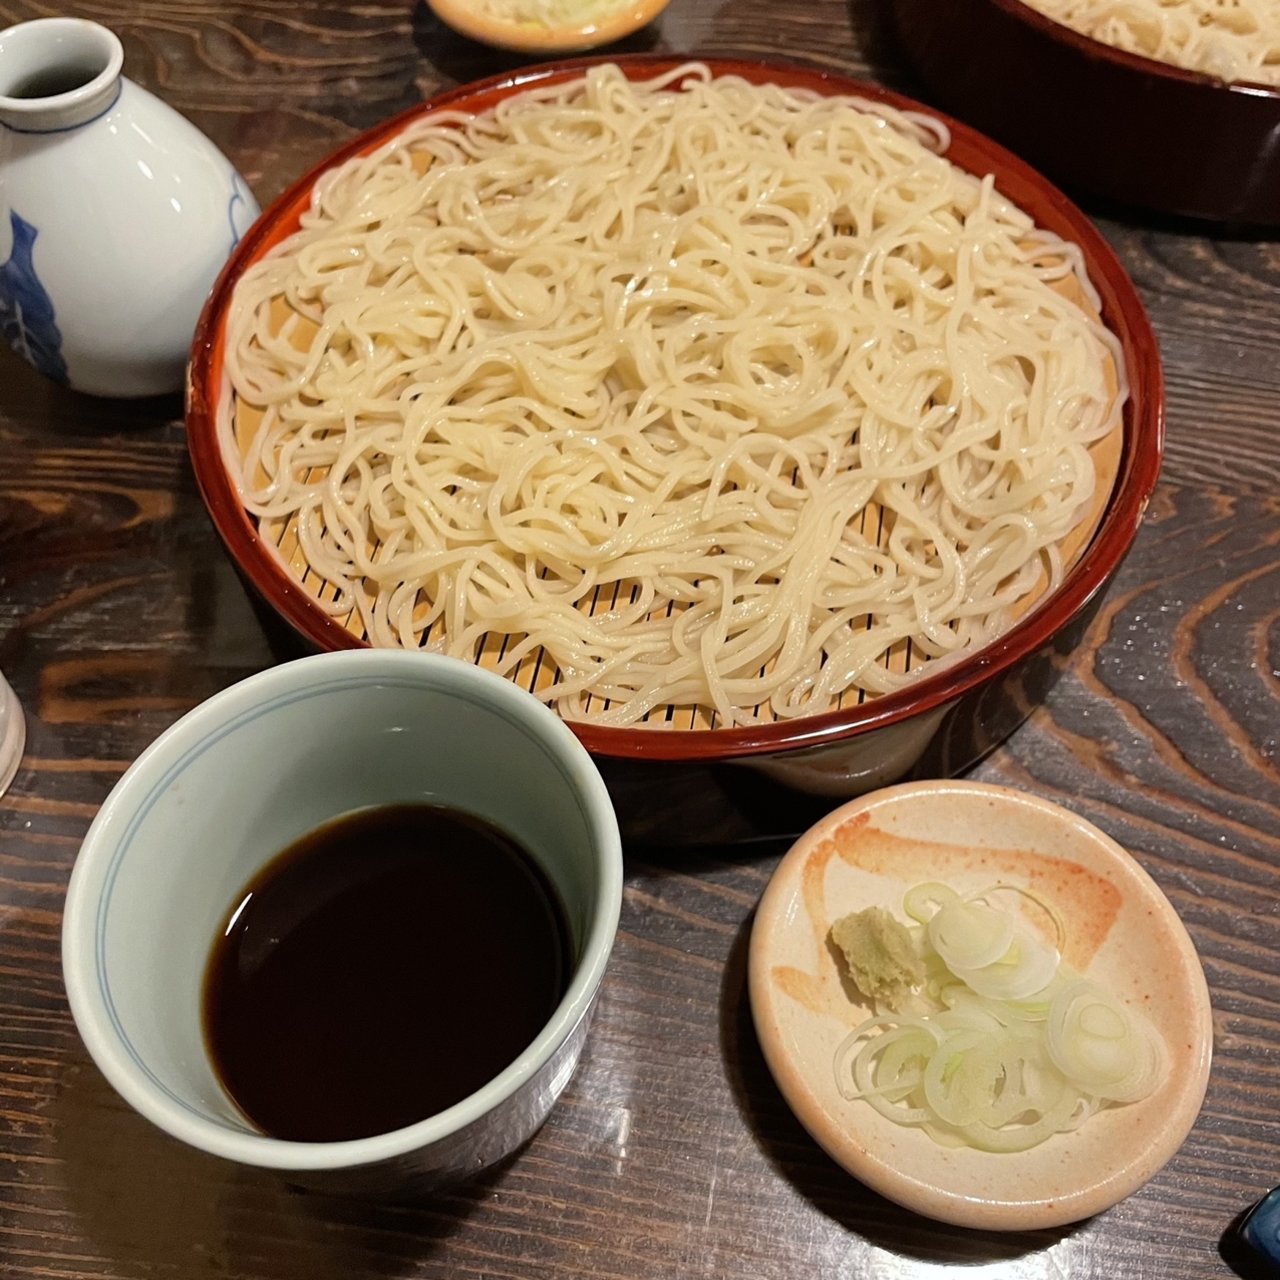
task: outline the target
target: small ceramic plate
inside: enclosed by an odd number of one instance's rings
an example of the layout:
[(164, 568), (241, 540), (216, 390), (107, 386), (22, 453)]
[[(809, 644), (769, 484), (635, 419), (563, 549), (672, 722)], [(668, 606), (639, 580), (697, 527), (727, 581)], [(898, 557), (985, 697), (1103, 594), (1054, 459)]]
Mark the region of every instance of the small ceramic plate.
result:
[[(558, 22), (555, 17), (556, 7), (552, 0), (509, 0), (504, 4), (489, 4), (482, 0), (427, 0), (438, 17), (459, 33), (487, 44), (516, 51), (543, 54), (580, 52), (619, 40), (646, 25), (667, 7), (669, 0), (581, 0), (575, 5), (564, 6), (574, 16)], [(503, 10), (509, 10), (512, 16), (506, 17)], [(548, 16), (537, 16), (542, 9)]]
[[(966, 782), (923, 782), (884, 789), (844, 805), (808, 831), (783, 858), (760, 903), (751, 938), (749, 972), (751, 1006), (766, 1060), (786, 1100), (811, 1135), (842, 1167), (877, 1192), (916, 1212), (953, 1224), (986, 1229), (1026, 1230), (1066, 1224), (1106, 1209), (1141, 1186), (1175, 1154), (1197, 1117), (1206, 1088), (1212, 1048), (1211, 1010), (1205, 978), (1191, 940), (1169, 901), (1129, 854), (1098, 829), (1057, 805), (1003, 788)], [(963, 893), (1001, 881), (1025, 886), (1057, 905), (1067, 925), (1064, 960), (1149, 1017), (1169, 1049), (1169, 1072), (1157, 1091), (1142, 1102), (1102, 1110), (1073, 1133), (1061, 1134), (1026, 1152), (1001, 1155), (939, 1145), (918, 1129), (895, 1125), (865, 1103), (842, 1098), (833, 1067), (838, 1046), (870, 1009), (844, 981), (827, 939), (832, 922), (850, 912), (877, 904), (901, 919), (904, 890), (929, 880), (942, 880)]]

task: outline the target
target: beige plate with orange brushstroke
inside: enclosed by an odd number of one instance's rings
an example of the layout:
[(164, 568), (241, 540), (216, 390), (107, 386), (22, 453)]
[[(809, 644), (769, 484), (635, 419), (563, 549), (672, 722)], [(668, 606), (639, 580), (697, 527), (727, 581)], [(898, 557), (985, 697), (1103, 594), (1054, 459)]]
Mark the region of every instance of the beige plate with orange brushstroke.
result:
[[(749, 985), (755, 1024), (768, 1064), (789, 1105), (816, 1141), (845, 1169), (877, 1192), (916, 1212), (961, 1226), (1005, 1230), (1037, 1229), (1071, 1222), (1106, 1209), (1141, 1186), (1174, 1155), (1195, 1122), (1204, 1096), (1212, 1052), (1211, 1010), (1205, 978), (1193, 945), (1170, 902), (1131, 856), (1101, 831), (1058, 805), (1001, 787), (965, 782), (922, 782), (887, 788), (842, 806), (803, 835), (781, 861), (760, 903), (750, 940)], [(1057, 1135), (1030, 1151), (1002, 1155), (940, 1145), (919, 1130), (893, 1124), (864, 1102), (844, 1100), (837, 1088), (834, 1066), (837, 1047), (870, 1009), (844, 979), (826, 939), (831, 922), (852, 911), (878, 904), (903, 920), (902, 895), (913, 883), (941, 880), (963, 893), (1001, 881), (1027, 886), (1057, 905), (1067, 925), (1065, 960), (1150, 1017), (1168, 1045), (1171, 1066), (1163, 1084), (1144, 1102), (1102, 1110), (1073, 1133)]]
[[(439, 18), (465, 36), (497, 47), (523, 52), (542, 54), (581, 52), (624, 38), (656, 18), (667, 6), (670, 0), (599, 0), (594, 4), (582, 4), (577, 19), (553, 25), (537, 20), (502, 16), (500, 5), (497, 10), (476, 0), (427, 0)], [(519, 5), (511, 4), (509, 8), (514, 11)]]

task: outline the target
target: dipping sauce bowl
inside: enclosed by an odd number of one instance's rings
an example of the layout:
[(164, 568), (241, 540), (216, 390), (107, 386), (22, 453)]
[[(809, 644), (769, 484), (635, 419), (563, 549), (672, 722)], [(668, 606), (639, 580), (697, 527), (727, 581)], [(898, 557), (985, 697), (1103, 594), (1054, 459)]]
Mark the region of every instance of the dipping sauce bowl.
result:
[[(290, 1181), (327, 1190), (399, 1194), (476, 1172), (517, 1150), (541, 1125), (575, 1069), (614, 938), (621, 904), (622, 860), (617, 823), (600, 774), (568, 727), (529, 695), (499, 677), (454, 659), (419, 653), (368, 650), (308, 657), (258, 674), (218, 694), (181, 718), (141, 755), (109, 795), (82, 844), (68, 892), (63, 935), (64, 974), (73, 1016), (91, 1056), (122, 1097), (161, 1129), (198, 1149), (239, 1162), (278, 1170)], [(311, 830), (344, 813), (377, 805), (440, 804), (475, 814), (511, 835), (537, 860), (562, 902), (570, 936), (571, 969), (566, 994), (534, 1041), (496, 1077), (457, 1104), (408, 1127), (373, 1137), (333, 1142), (291, 1142), (267, 1136), (245, 1120), (218, 1082), (203, 1037), (200, 992), (210, 945), (237, 891), (279, 852)], [(477, 919), (473, 945), (484, 947), (486, 920)]]

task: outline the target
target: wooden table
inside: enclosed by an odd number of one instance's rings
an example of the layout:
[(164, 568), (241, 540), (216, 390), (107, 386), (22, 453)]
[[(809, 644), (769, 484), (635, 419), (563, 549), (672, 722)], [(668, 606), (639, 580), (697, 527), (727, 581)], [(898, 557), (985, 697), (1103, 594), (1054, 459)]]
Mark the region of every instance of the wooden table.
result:
[[(67, 1010), (60, 976), (59, 934), (64, 887), (80, 838), (109, 788), (150, 739), (198, 700), (290, 653), (288, 641), (258, 618), (215, 538), (190, 476), (178, 401), (103, 403), (55, 389), (0, 352), (0, 663), (29, 713), (29, 754), (0, 810), (0, 1275), (53, 1277), (468, 1277), (931, 1277), (960, 1262), (973, 1277), (1210, 1277), (1230, 1274), (1220, 1240), (1234, 1217), (1280, 1177), (1280, 786), (1275, 760), (1280, 710), (1280, 247), (1142, 219), (1104, 217), (1102, 225), (1141, 289), (1162, 340), (1170, 387), (1169, 448), (1161, 485), (1130, 557), (1050, 700), (975, 774), (1064, 802), (1127, 845), (1173, 900), (1200, 949), (1215, 1003), (1216, 1061), (1203, 1115), (1180, 1154), (1146, 1188), (1106, 1214), (1070, 1229), (1000, 1237), (941, 1227), (896, 1209), (839, 1172), (793, 1120), (766, 1072), (745, 1005), (744, 962), (752, 909), (786, 841), (630, 849), (622, 929), (582, 1068), (548, 1125), (518, 1159), (478, 1184), (409, 1208), (328, 1201), (287, 1192), (266, 1176), (187, 1152), (121, 1104), (86, 1057)], [(349, 136), (442, 86), (517, 65), (444, 30), (421, 3), (78, 0), (63, 11), (104, 21), (124, 39), (127, 73), (185, 113), (232, 157), (263, 202)], [(860, 0), (678, 0), (627, 48), (785, 55), (872, 77), (920, 95)], [(0, 0), (0, 26), (53, 12), (29, 0)]]

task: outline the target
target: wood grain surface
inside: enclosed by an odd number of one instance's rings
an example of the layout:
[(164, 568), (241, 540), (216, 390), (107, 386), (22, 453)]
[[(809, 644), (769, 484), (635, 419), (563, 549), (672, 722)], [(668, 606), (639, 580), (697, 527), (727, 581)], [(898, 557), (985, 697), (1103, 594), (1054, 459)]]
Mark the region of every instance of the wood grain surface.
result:
[[(1144, 1189), (1106, 1214), (1064, 1230), (1005, 1237), (941, 1227), (884, 1203), (834, 1167), (792, 1118), (765, 1070), (745, 1002), (745, 955), (752, 909), (784, 846), (785, 819), (725, 844), (711, 828), (700, 845), (631, 845), (621, 932), (581, 1069), (549, 1123), (518, 1157), (472, 1186), (406, 1207), (328, 1200), (284, 1190), (267, 1175), (204, 1158), (171, 1142), (124, 1106), (87, 1059), (67, 1010), (58, 961), (62, 899), (77, 845), (109, 788), (155, 734), (203, 697), (298, 650), (255, 610), (217, 543), (189, 473), (177, 399), (111, 404), (56, 389), (0, 351), (0, 665), (28, 711), (28, 755), (0, 809), (0, 1273), (5, 1276), (167, 1278), (538, 1277), (935, 1277), (961, 1264), (973, 1278), (1145, 1277), (1195, 1280), (1232, 1274), (1231, 1220), (1280, 1178), (1280, 365), (1280, 245), (1090, 207), (1139, 285), (1162, 341), (1170, 392), (1168, 462), (1145, 524), (1097, 619), (1047, 703), (974, 774), (1064, 802), (1124, 843), (1159, 882), (1185, 920), (1204, 962), (1215, 1006), (1216, 1058), (1204, 1112), (1181, 1153)], [(55, 13), (92, 17), (121, 34), (127, 73), (187, 115), (231, 156), (263, 203), (343, 140), (431, 91), (520, 63), (449, 33), (421, 4), (178, 0), (81, 0), (58, 8), (0, 0), (0, 25)], [(862, 0), (675, 0), (662, 19), (621, 48), (781, 55), (867, 76), (922, 97)]]

